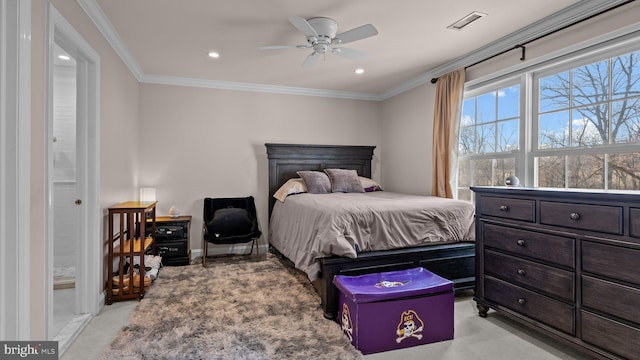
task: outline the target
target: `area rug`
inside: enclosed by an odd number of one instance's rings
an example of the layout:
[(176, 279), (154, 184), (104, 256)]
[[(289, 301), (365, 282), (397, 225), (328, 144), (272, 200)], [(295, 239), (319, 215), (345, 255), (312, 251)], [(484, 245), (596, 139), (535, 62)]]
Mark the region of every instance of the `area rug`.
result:
[(101, 359), (363, 359), (362, 354), (350, 344), (337, 323), (324, 318), (319, 304), (320, 299), (305, 275), (270, 253), (261, 260), (228, 259), (207, 261), (208, 269), (198, 265), (178, 267), (162, 267), (158, 277), (134, 310), (127, 325), (122, 328), (102, 355)]

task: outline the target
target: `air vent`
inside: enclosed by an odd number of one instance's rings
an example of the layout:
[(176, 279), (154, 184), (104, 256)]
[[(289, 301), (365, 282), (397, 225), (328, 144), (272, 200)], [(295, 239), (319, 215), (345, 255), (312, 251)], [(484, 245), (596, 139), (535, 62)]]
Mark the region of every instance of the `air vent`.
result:
[(475, 11), (474, 11), (456, 22), (452, 24), (447, 27), (448, 29), (457, 30), (461, 30), (468, 25), (486, 16), (487, 16), (487, 14)]

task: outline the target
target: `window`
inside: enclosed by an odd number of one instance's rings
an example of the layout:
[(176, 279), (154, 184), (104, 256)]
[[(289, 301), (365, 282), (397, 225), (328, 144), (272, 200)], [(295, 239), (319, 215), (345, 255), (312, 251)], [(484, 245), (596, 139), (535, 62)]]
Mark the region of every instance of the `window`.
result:
[(496, 90), (486, 91), (474, 96), (466, 96), (463, 102), (459, 133), (458, 188), (458, 199), (471, 200), (471, 192), (469, 187), (475, 185), (503, 185), (505, 178), (516, 173), (515, 168), (515, 156), (519, 152), (520, 106), (520, 84), (513, 84)]
[[(507, 176), (516, 174), (524, 185), (541, 187), (640, 190), (640, 52), (623, 50), (618, 54), (609, 55), (594, 53), (555, 65), (525, 73), (510, 84), (500, 86), (492, 85), (466, 91), (460, 123), (458, 178), (457, 194), (460, 199), (471, 200), (470, 186), (479, 185), (502, 186)], [(520, 106), (529, 103), (533, 106)]]
[(640, 142), (640, 51), (636, 51), (560, 71), (556, 69), (534, 76), (534, 90), (538, 94), (537, 115), (534, 121), (537, 131), (534, 135), (536, 145), (533, 151), (535, 172), (534, 185), (543, 187), (640, 190), (640, 171), (637, 166), (640, 153), (638, 146)]

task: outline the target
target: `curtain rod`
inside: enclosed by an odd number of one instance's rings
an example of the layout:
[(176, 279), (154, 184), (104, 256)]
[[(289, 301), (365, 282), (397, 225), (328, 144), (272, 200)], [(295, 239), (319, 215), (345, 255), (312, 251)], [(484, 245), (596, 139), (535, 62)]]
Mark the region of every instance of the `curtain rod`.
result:
[[(524, 62), (525, 58), (526, 49), (525, 45), (561, 31), (578, 24), (618, 8), (627, 4), (636, 1), (634, 0), (628, 0), (610, 8), (606, 9), (574, 22), (563, 26), (559, 28), (531, 39), (507, 49), (487, 57), (464, 67), (465, 71), (468, 67), (469, 68), (516, 49), (521, 49), (521, 55), (520, 60)], [(431, 83), (433, 84), (437, 83), (438, 79), (437, 77), (431, 79)]]

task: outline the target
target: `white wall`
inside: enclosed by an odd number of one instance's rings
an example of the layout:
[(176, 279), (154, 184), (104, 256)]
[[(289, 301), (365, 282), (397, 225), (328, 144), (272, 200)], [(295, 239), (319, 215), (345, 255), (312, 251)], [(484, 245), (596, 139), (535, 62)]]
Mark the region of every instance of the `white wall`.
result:
[(384, 155), (385, 162), (382, 171), (383, 188), (388, 191), (399, 192), (422, 195), (430, 195), (431, 191), (433, 119), (433, 107), (435, 96), (435, 86), (429, 83), (418, 87), (384, 101), (381, 105), (382, 124)]
[[(255, 197), (260, 226), (265, 236), (268, 231), (268, 161), (264, 143), (291, 143), (365, 145), (377, 145), (373, 168), (374, 178), (379, 179), (381, 159), (379, 154), (383, 153), (379, 103), (366, 101), (221, 90), (175, 86), (145, 84), (141, 86), (140, 109), (140, 148), (139, 187), (157, 187), (158, 213), (165, 216), (171, 206), (176, 206), (182, 215), (193, 215), (191, 249), (201, 249), (202, 209), (204, 197), (238, 197), (251, 195)], [(266, 246), (266, 235), (260, 242)]]

